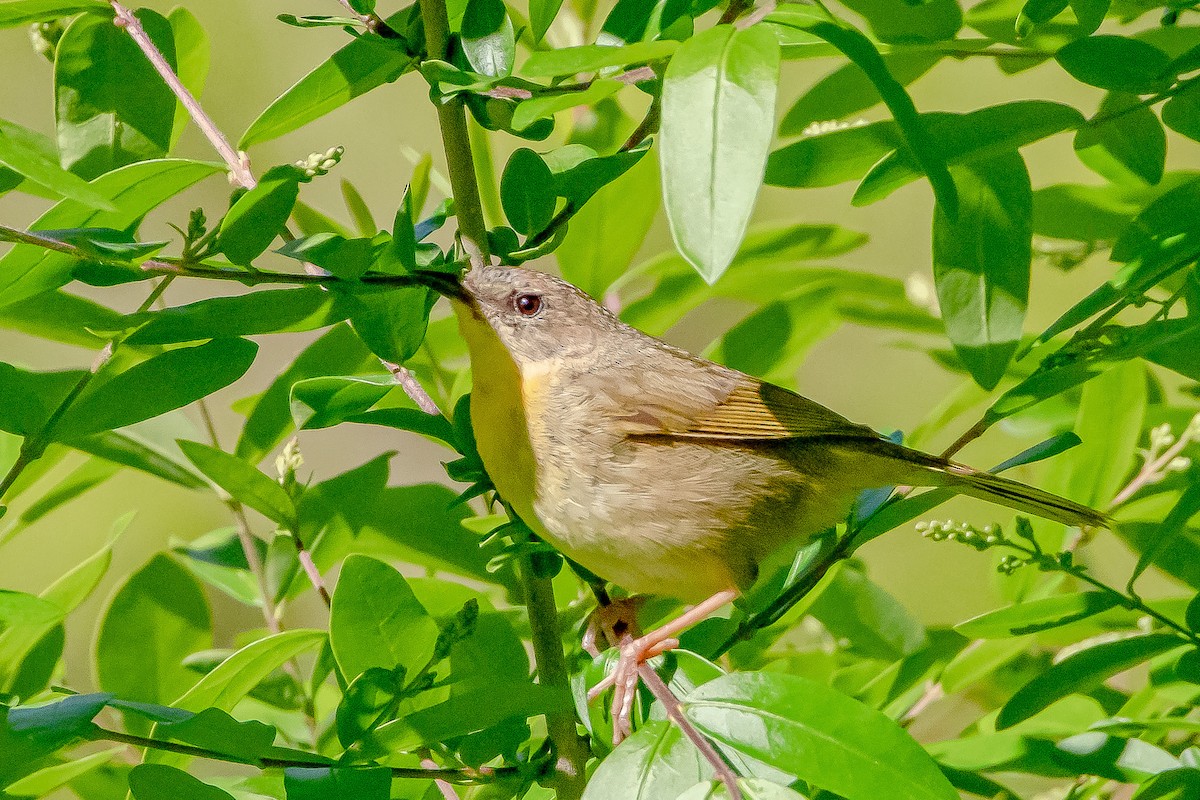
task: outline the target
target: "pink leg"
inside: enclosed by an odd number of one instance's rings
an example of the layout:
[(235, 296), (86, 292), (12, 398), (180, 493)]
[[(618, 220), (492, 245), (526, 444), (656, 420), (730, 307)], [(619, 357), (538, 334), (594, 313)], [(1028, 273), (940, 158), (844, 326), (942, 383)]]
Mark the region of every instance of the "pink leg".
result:
[(678, 617), (655, 630), (636, 638), (627, 634), (620, 641), (620, 657), (617, 667), (609, 677), (595, 686), (589, 693), (589, 699), (593, 699), (610, 686), (614, 687), (612, 712), (615, 745), (632, 732), (631, 712), (637, 684), (639, 667), (647, 659), (678, 646), (677, 635), (710, 615), (739, 596), (738, 591), (730, 589), (719, 592), (686, 611)]

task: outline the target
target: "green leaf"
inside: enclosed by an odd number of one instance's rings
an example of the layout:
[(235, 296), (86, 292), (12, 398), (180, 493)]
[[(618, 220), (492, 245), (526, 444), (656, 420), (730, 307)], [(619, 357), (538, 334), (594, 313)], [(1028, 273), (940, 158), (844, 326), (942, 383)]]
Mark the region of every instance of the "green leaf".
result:
[(810, 348), (839, 326), (837, 288), (818, 284), (805, 291), (791, 291), (786, 301), (772, 302), (752, 314), (727, 331), (714, 346), (705, 351), (705, 356), (738, 370), (789, 388), (795, 386), (796, 376)]
[[(772, 782), (757, 778), (739, 778), (738, 787), (743, 800), (807, 800), (804, 796), (793, 790)], [(677, 800), (729, 800), (730, 796), (728, 788), (724, 783), (715, 781), (706, 781), (695, 786), (678, 796)]]
[(1019, 689), (1000, 711), (996, 721), (997, 730), (1008, 728), (1029, 718), (1046, 708), (1056, 701), (1073, 693), (1086, 692), (1099, 686), (1109, 677), (1144, 662), (1157, 655), (1182, 647), (1186, 642), (1176, 636), (1167, 634), (1148, 634), (1099, 644), (1076, 652), (1045, 670)]
[[(1178, 500), (1162, 522), (1156, 539), (1151, 546), (1144, 548), (1127, 583), (1131, 587), (1140, 576), (1157, 558), (1160, 554), (1170, 550), (1173, 542), (1177, 537), (1185, 536), (1187, 531), (1186, 525), (1200, 510), (1200, 484), (1194, 483), (1184, 489)], [(1200, 630), (1200, 609), (1194, 602), (1189, 604), (1185, 618), (1189, 627), (1193, 630)], [(1139, 398), (1143, 403), (1137, 410), (1145, 412), (1145, 395)], [(1136, 445), (1136, 440), (1130, 442), (1128, 437), (1122, 437), (1126, 440), (1120, 444)]]
[[(1061, 104), (1035, 100), (1014, 102), (982, 109), (962, 115), (929, 115), (928, 131), (937, 140), (948, 163), (954, 164), (975, 161), (1008, 154), (1024, 146), (1060, 132), (1074, 129), (1083, 123), (1083, 116), (1076, 109)], [(907, 151), (897, 150), (884, 157), (871, 168), (856, 191), (852, 203), (856, 205), (865, 205), (882, 199), (906, 184), (921, 177), (920, 167)]]
[(865, 18), (876, 38), (882, 42), (892, 44), (936, 43), (953, 39), (962, 26), (963, 20), (962, 10), (955, 0), (932, 0), (922, 3), (911, 3), (904, 0), (848, 0), (845, 5)]
[[(192, 12), (181, 6), (172, 9), (168, 16), (173, 35), (177, 65), (177, 74), (181, 82), (195, 98), (201, 98), (207, 80), (210, 64), (209, 40), (200, 22)], [(170, 151), (174, 149), (191, 118), (180, 100), (176, 108), (173, 127), (170, 140)]]
[(505, 167), (500, 183), (501, 200), (507, 220), (516, 231), (527, 236), (535, 234), (543, 230), (553, 216), (555, 209), (554, 179), (550, 169), (540, 155), (527, 148), (520, 148), (513, 152)]
[(1153, 554), (1150, 560), (1155, 567), (1188, 586), (1200, 591), (1200, 529), (1186, 526), (1173, 532), (1163, 530), (1160, 523), (1122, 522), (1116, 529), (1118, 536), (1137, 552)]
[(417, 352), (426, 334), (430, 310), (437, 299), (437, 294), (423, 287), (400, 287), (388, 291), (344, 296), (345, 310), (355, 331), (372, 352), (381, 359), (396, 364), (403, 364)]
[[(878, 105), (883, 100), (873, 80), (856, 64), (852, 62), (843, 65), (816, 83), (790, 107), (779, 124), (780, 136), (815, 135), (828, 126), (829, 120), (846, 120), (842, 125), (858, 125), (861, 120), (851, 122), (852, 116)], [(906, 87), (930, 71), (944, 57), (940, 53), (899, 51), (882, 55), (883, 62), (895, 81)], [(895, 132), (895, 124), (887, 120), (887, 125)], [(828, 47), (823, 41), (814, 36), (815, 40)]]
[[(321, 117), (375, 88), (394, 81), (414, 68), (416, 59), (406, 51), (404, 41), (371, 35), (361, 36), (342, 48), (287, 90), (264, 110), (241, 137), (238, 147), (244, 149), (277, 138)], [(388, 19), (389, 25), (402, 23), (407, 14), (407, 9)]]
[(926, 752), (891, 719), (823, 684), (796, 676), (763, 672), (725, 675), (701, 686), (684, 700), (686, 714), (703, 733), (725, 746), (851, 800), (873, 800), (884, 797), (894, 800), (957, 800), (958, 795)]
[[(234, 653), (205, 675), (171, 705), (177, 708), (198, 713), (208, 708), (215, 708), (228, 712), (265, 678), (288, 661), (326, 641), (325, 631), (302, 629), (295, 629), (268, 636), (253, 642)], [(176, 765), (186, 763), (186, 758), (172, 753), (153, 751), (147, 755), (147, 762)]]
[(391, 789), (391, 771), (386, 768), (352, 768), (320, 767), (308, 768), (290, 767), (284, 770), (284, 786), (288, 800), (341, 800), (348, 797), (357, 800), (388, 800)]
[(882, 158), (902, 145), (902, 140), (895, 122), (888, 120), (865, 125), (858, 125), (809, 136), (773, 152), (768, 159), (764, 181), (770, 185), (797, 188), (812, 188), (836, 185), (846, 181), (859, 179)]
[(1081, 162), (1102, 176), (1115, 183), (1128, 183), (1132, 180), (1154, 185), (1162, 179), (1166, 153), (1166, 136), (1158, 116), (1149, 107), (1144, 107), (1135, 95), (1111, 94), (1105, 97), (1095, 117), (1075, 135), (1074, 148)]
[(530, 20), (534, 42), (540, 42), (560, 10), (563, 0), (530, 0), (529, 7)]
[(0, 327), (33, 335), (41, 338), (95, 350), (102, 348), (108, 341), (95, 331), (113, 331), (119, 328), (121, 315), (109, 308), (69, 293), (52, 290), (23, 301), (0, 307)]
[(43, 768), (24, 777), (6, 787), (6, 791), (11, 797), (42, 797), (48, 795), (82, 775), (110, 762), (119, 754), (125, 751), (123, 746), (91, 753), (87, 755), (74, 757), (69, 761)]
[(539, 119), (551, 117), (557, 112), (580, 106), (590, 106), (618, 92), (625, 85), (616, 80), (597, 79), (584, 91), (538, 96), (521, 101), (514, 110), (511, 122), (512, 129), (523, 131)]
[(111, 10), (111, 4), (102, 0), (11, 0), (0, 5), (0, 29), (59, 19), (80, 12), (89, 12), (103, 15)]
[[(96, 210), (72, 200), (60, 201), (30, 226), (34, 230), (58, 230), (78, 228), (108, 228), (123, 230), (134, 228), (146, 213), (195, 183), (224, 170), (223, 165), (182, 160), (156, 160), (128, 165), (98, 178), (90, 184), (98, 193), (112, 201), (117, 211)], [(0, 305), (7, 305), (64, 285), (69, 282), (76, 259), (70, 255), (46, 250), (32, 245), (17, 245), (0, 259)]]
[[(168, 705), (196, 682), (196, 674), (182, 664), (187, 655), (211, 646), (212, 637), (209, 607), (200, 587), (190, 573), (167, 556), (160, 554), (154, 557), (120, 588), (105, 611), (96, 642), (96, 677), (99, 687), (124, 699)], [(134, 720), (127, 718), (129, 727)]]
[(276, 735), (276, 728), (256, 720), (239, 721), (224, 711), (216, 708), (204, 708), (194, 715), (186, 714), (182, 719), (171, 721), (160, 721), (155, 730), (156, 737), (180, 741), (247, 761), (258, 760), (271, 749)]
[(554, 77), (593, 72), (609, 67), (617, 67), (659, 60), (671, 56), (679, 46), (679, 42), (668, 40), (642, 42), (616, 47), (601, 45), (588, 45), (545, 50), (534, 52), (518, 71), (523, 77)]
[(192, 441), (180, 440), (178, 444), (185, 454), (201, 472), (235, 499), (256, 510), (273, 521), (283, 526), (294, 528), (296, 512), (291, 497), (281, 485), (261, 472), (254, 466), (239, 458), (212, 447)]
[(60, 196), (96, 209), (115, 210), (109, 199), (94, 189), (84, 180), (77, 175), (61, 168), (41, 147), (43, 143), (41, 135), (8, 121), (0, 120), (0, 164)]
[(234, 800), (232, 795), (214, 786), (207, 784), (179, 769), (169, 766), (159, 764), (143, 763), (133, 767), (128, 777), (130, 791), (135, 800), (179, 800), (183, 797), (187, 800)]
[(1061, 48), (1054, 56), (1062, 68), (1081, 82), (1111, 91), (1135, 94), (1148, 94), (1162, 91), (1170, 84), (1166, 76), (1171, 58), (1157, 47), (1140, 40), (1112, 35), (1097, 35), (1077, 40)]
[(43, 373), (26, 371), (8, 364), (0, 363), (0, 389), (9, 400), (0, 411), (0, 430), (24, 436), (40, 432), (51, 416), (86, 373), (79, 371), (47, 372)]
[[(75, 20), (64, 33), (55, 50), (55, 91), (58, 142), (63, 165), (88, 180), (127, 164), (166, 156), (170, 146), (177, 100), (131, 37), (108, 18), (87, 14)], [(176, 69), (174, 39), (169, 20), (153, 10), (141, 9), (134, 13), (150, 38), (172, 69)]]
[(1132, 796), (1131, 800), (1185, 800), (1200, 794), (1200, 769), (1190, 768), (1182, 768), (1161, 772), (1142, 784)]
[(295, 165), (283, 165), (269, 169), (255, 187), (241, 195), (222, 220), (217, 241), (218, 248), (236, 264), (247, 265), (264, 252), (284, 227), (298, 198), (299, 183), (306, 178), (304, 171)]
[(344, 318), (338, 309), (337, 296), (316, 287), (297, 288), (260, 291), (237, 296), (212, 298), (185, 305), (127, 317), (128, 322), (139, 327), (124, 340), (129, 345), (170, 344), (210, 339), (284, 332), (307, 331), (332, 325)]
[(170, 350), (132, 367), (94, 388), (89, 387), (68, 410), (53, 432), (57, 440), (74, 441), (93, 434), (127, 426), (187, 405), (232, 383), (241, 377), (251, 365), (257, 352), (257, 345), (245, 339), (215, 339), (201, 345)]
[(1200, 82), (1192, 82), (1186, 84), (1164, 104), (1161, 110), (1162, 121), (1165, 125), (1178, 133), (1194, 140), (1200, 141)]
[(686, 739), (675, 725), (665, 720), (651, 720), (638, 730), (600, 763), (585, 789), (583, 800), (603, 800), (618, 796), (632, 800), (655, 800), (668, 797), (676, 797), (699, 780), (711, 774), (711, 768), (692, 744)]
[(350, 679), (373, 666), (391, 670), (401, 665), (411, 677), (425, 666), (433, 656), (439, 628), (413, 594), (404, 577), (389, 565), (368, 556), (352, 555), (344, 562), (333, 596), (330, 620), (330, 637), (333, 651), (343, 675)]
[(249, 413), (237, 443), (235, 454), (250, 463), (256, 463), (285, 439), (294, 428), (290, 406), (290, 393), (294, 384), (304, 379), (362, 369), (376, 361), (351, 328), (346, 325), (337, 325), (304, 349), (272, 382), (258, 399)]
[(1032, 226), (1032, 194), (1029, 176), (1020, 155), (1011, 154), (953, 167), (961, 207), (957, 219), (950, 218), (939, 206), (935, 213), (933, 229), (934, 278), (947, 333), (957, 353), (980, 386), (989, 390), (997, 385), (1019, 344), (1029, 293)]
[(957, 218), (958, 208), (957, 190), (937, 143), (926, 129), (910, 97), (902, 85), (890, 74), (882, 57), (873, 43), (857, 30), (842, 24), (816, 19), (808, 30), (834, 45), (864, 71), (875, 86), (895, 120), (907, 147), (930, 181), (936, 199), (944, 214), (952, 219)]
[(1120, 605), (1120, 597), (1102, 592), (1082, 592), (1074, 594), (1061, 595), (1027, 601), (982, 614), (956, 625), (955, 630), (967, 637), (985, 639), (1020, 636), (1069, 624), (1082, 620)]
[(676, 247), (709, 283), (715, 282), (731, 263), (745, 233), (765, 167), (770, 144), (779, 67), (779, 44), (767, 30), (755, 26), (741, 31), (722, 24), (688, 40), (671, 61), (664, 77), (660, 142), (664, 205)]
[[(555, 252), (563, 277), (593, 297), (602, 298), (610, 286), (627, 270), (643, 243), (659, 209), (661, 194), (658, 187), (659, 169), (654, 156), (647, 156), (623, 174), (597, 191), (570, 220), (566, 236)], [(604, 247), (597, 247), (595, 242), (604, 242)]]
[(380, 232), (368, 205), (356, 187), (348, 179), (342, 179), (340, 185), (344, 202), (354, 221), (360, 236), (370, 238)]
[(505, 77), (511, 73), (515, 57), (515, 40), (513, 26), (502, 0), (468, 0), (460, 32), (463, 52), (472, 70), (477, 73), (490, 77)]

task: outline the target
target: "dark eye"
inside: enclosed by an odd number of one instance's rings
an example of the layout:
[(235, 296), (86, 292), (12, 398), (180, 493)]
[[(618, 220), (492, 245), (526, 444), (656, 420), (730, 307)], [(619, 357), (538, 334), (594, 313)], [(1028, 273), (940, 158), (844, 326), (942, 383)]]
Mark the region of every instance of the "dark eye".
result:
[(516, 295), (514, 299), (514, 306), (519, 313), (525, 316), (534, 316), (541, 310), (543, 303), (540, 295), (526, 293)]

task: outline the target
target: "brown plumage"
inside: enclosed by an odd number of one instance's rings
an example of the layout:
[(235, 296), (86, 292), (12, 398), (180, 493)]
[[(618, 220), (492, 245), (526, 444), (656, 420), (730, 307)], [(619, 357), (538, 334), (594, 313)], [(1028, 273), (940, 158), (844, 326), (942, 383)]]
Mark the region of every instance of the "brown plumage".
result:
[(896, 444), (802, 396), (679, 350), (624, 324), (573, 286), (543, 273), (488, 266), (467, 274), (454, 306), (470, 348), (474, 381), (472, 412), (480, 454), (500, 493), (535, 531), (588, 569), (633, 591), (666, 594), (691, 601), (752, 583), (763, 559), (844, 518), (858, 492), (885, 485), (944, 486), (1018, 510), (1073, 525), (1103, 526), (1104, 515), (1061, 497)]

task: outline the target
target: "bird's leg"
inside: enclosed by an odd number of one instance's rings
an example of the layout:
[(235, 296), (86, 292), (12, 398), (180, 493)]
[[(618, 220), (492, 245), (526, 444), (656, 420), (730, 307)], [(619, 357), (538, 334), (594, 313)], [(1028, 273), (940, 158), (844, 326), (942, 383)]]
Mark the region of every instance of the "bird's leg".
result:
[[(636, 636), (630, 632), (620, 636), (611, 634), (610, 641), (617, 638), (620, 656), (616, 669), (589, 692), (589, 699), (593, 699), (611, 686), (614, 690), (612, 713), (615, 745), (632, 732), (631, 714), (640, 667), (646, 660), (678, 646), (677, 635), (710, 615), (739, 596), (738, 591), (730, 589), (719, 592), (688, 610), (673, 620), (644, 635)], [(594, 635), (591, 640), (594, 647)]]

